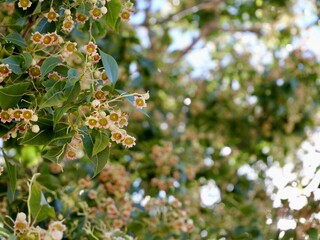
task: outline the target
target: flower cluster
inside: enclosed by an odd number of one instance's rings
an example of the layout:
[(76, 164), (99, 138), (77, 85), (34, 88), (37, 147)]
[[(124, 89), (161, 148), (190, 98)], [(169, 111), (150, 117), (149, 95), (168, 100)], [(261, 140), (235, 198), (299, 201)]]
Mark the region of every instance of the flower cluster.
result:
[(161, 222), (162, 215), (166, 215), (166, 227), (170, 228), (172, 232), (180, 233), (184, 232), (187, 233), (191, 233), (194, 229), (194, 225), (192, 219), (188, 217), (188, 213), (183, 207), (182, 203), (176, 198), (166, 199), (151, 198), (145, 205), (144, 208), (149, 214), (152, 218), (154, 220), (148, 224), (151, 229), (155, 227), (153, 226), (158, 226), (157, 223)]
[(99, 181), (100, 183), (108, 193), (112, 194), (116, 196), (123, 196), (125, 193), (129, 188), (131, 184), (131, 180), (130, 177), (124, 167), (124, 166), (116, 164), (107, 164), (99, 176)]
[(101, 201), (99, 204), (99, 209), (104, 212), (105, 212), (108, 219), (110, 219), (114, 230), (119, 230), (126, 226), (129, 223), (131, 214), (133, 210), (133, 207), (131, 202), (127, 201), (122, 205), (118, 206), (117, 205), (115, 201), (111, 198), (108, 198), (104, 200), (106, 201)]
[(125, 3), (124, 6), (124, 7), (119, 15), (119, 16), (121, 20), (121, 21), (125, 22), (129, 20), (130, 19), (133, 5), (130, 1), (129, 1)]
[(166, 142), (162, 145), (164, 146), (156, 145), (153, 146), (151, 156), (156, 166), (156, 176), (151, 179), (151, 185), (158, 188), (160, 190), (167, 190), (172, 187), (174, 187), (174, 183), (181, 178), (181, 173), (177, 167), (180, 160), (179, 156), (173, 152), (173, 147), (171, 142)]
[(37, 133), (40, 131), (39, 125), (32, 123), (38, 121), (38, 115), (33, 111), (35, 110), (22, 108), (23, 109), (13, 109), (9, 108), (8, 110), (1, 110), (0, 113), (0, 121), (3, 123), (8, 123), (15, 122), (15, 126), (4, 136), (3, 137), (4, 141), (11, 137), (16, 138), (17, 137), (17, 133), (24, 133), (27, 129), (31, 129), (32, 132)]
[(39, 44), (46, 47), (51, 46), (57, 46), (61, 45), (64, 41), (61, 35), (60, 35), (55, 32), (42, 34), (38, 32), (34, 32), (36, 33), (32, 33), (30, 40), (35, 44)]
[(29, 225), (26, 218), (27, 218), (26, 214), (22, 212), (19, 212), (16, 217), (14, 224), (14, 229), (19, 239), (36, 239), (57, 240), (61, 240), (63, 237), (63, 232), (66, 231), (66, 226), (59, 221), (51, 221), (48, 227), (48, 230), (43, 229), (38, 226), (37, 227), (31, 226), (29, 226)]

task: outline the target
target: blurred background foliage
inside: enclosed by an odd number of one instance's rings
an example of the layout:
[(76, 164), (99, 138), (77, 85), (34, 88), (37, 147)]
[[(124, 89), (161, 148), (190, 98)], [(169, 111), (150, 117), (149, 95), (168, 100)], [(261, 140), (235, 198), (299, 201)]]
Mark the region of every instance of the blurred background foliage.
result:
[[(148, 182), (152, 177), (165, 182), (175, 173), (159, 173), (159, 166), (149, 149), (166, 141), (172, 142), (173, 151), (179, 158), (179, 163), (173, 171), (181, 172), (179, 187), (165, 188), (167, 195), (173, 194), (178, 197), (190, 212), (196, 227), (195, 231), (205, 239), (214, 239), (222, 237), (229, 239), (261, 239), (282, 237), (300, 239), (305, 238), (310, 233), (318, 236), (318, 220), (311, 215), (318, 211), (312, 195), (308, 199), (310, 204), (298, 210), (291, 209), (288, 205), (288, 200), (282, 200), (281, 204), (274, 209), (273, 201), (278, 188), (270, 189), (267, 170), (276, 165), (280, 167), (292, 162), (298, 178), (286, 183), (302, 189), (310, 182), (300, 183), (301, 160), (297, 156), (297, 151), (310, 132), (314, 132), (319, 124), (319, 56), (302, 36), (313, 27), (319, 31), (317, 5), (316, 1), (267, 1), (263, 0), (249, 1), (240, 0), (224, 1), (219, 0), (203, 1), (175, 1), (158, 2), (154, 1), (136, 1), (137, 12), (132, 22), (135, 28), (121, 29), (120, 33), (130, 36), (126, 43), (126, 47), (133, 50), (125, 52), (118, 60), (130, 58), (128, 68), (124, 70), (128, 75), (124, 82), (131, 82), (132, 87), (138, 86), (150, 91), (151, 99), (148, 109), (151, 119), (138, 122), (134, 127), (140, 141), (134, 151), (131, 165), (142, 179), (141, 186), (147, 195), (155, 195)], [(214, 179), (216, 186), (220, 189), (221, 199), (208, 208), (202, 208), (199, 193), (201, 186), (208, 183), (210, 179)], [(277, 223), (282, 218), (294, 219), (297, 226), (283, 234)], [(238, 169), (251, 169), (244, 173)], [(135, 54), (134, 59), (125, 55)], [(131, 41), (135, 34), (137, 39)]]
[[(304, 179), (304, 163), (299, 153), (303, 142), (307, 141), (314, 146), (313, 137), (319, 125), (319, 52), (314, 51), (308, 31), (319, 35), (318, 14), (319, 2), (306, 0), (162, 0), (135, 0), (135, 11), (130, 22), (119, 26), (118, 33), (110, 30), (97, 44), (116, 59), (120, 68), (118, 88), (133, 91), (150, 91), (147, 111), (150, 119), (129, 108), (131, 118), (128, 131), (134, 133), (138, 141), (134, 149), (126, 150), (115, 147), (111, 150), (110, 164), (123, 164), (132, 184), (128, 192), (138, 210), (132, 216), (132, 220), (127, 229), (129, 233), (144, 239), (309, 239), (317, 239), (320, 231), (319, 226), (317, 185), (308, 193), (302, 191), (316, 178), (319, 157), (313, 147), (313, 169), (308, 171), (311, 177)], [(59, 178), (49, 171), (49, 163), (43, 162), (42, 173), (53, 181), (48, 182), (44, 177), (38, 180), (50, 190), (56, 189), (61, 185), (68, 192), (67, 185), (91, 172), (88, 163), (79, 162), (75, 165), (67, 163)], [(169, 226), (170, 212), (186, 216), (193, 224), (193, 231), (176, 232)], [(291, 207), (289, 198), (279, 196), (279, 191), (288, 186), (301, 192), (308, 202), (301, 207)], [(156, 199), (161, 200), (158, 205), (164, 206), (158, 215), (147, 214), (146, 204)], [(178, 210), (171, 210), (164, 202), (177, 198), (182, 204)], [(54, 200), (55, 208), (68, 218), (74, 214), (71, 207), (66, 213), (59, 207), (60, 201)], [(73, 239), (78, 239), (82, 234), (74, 230)], [(25, 163), (32, 168), (32, 161), (25, 156)], [(76, 177), (69, 168), (80, 170)], [(285, 179), (283, 185), (275, 183), (280, 179)], [(73, 37), (85, 39), (75, 32)], [(276, 171), (278, 175), (271, 175), (270, 170)], [(28, 155), (23, 148), (20, 155)], [(296, 177), (288, 178), (286, 173), (292, 174)], [(47, 193), (55, 200), (55, 194)], [(31, 148), (32, 155), (38, 152)], [(286, 220), (284, 228), (280, 223)]]

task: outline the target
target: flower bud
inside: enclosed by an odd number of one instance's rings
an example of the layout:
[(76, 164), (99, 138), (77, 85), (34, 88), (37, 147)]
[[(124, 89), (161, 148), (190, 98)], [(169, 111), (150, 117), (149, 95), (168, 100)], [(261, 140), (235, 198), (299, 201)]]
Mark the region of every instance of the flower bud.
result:
[(68, 16), (71, 15), (71, 11), (68, 9), (67, 8), (64, 12), (64, 14)]
[(104, 5), (101, 9), (102, 14), (106, 14), (108, 11), (106, 7)]
[(37, 133), (40, 131), (40, 127), (37, 125), (33, 125), (32, 128), (32, 132)]

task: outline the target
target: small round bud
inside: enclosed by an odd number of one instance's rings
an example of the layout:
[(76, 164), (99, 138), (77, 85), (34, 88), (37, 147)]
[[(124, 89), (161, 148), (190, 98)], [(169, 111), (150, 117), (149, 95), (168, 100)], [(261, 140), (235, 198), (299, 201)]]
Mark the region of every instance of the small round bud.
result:
[(67, 16), (71, 15), (71, 11), (68, 9), (67, 8), (64, 12), (65, 15)]
[(11, 137), (14, 138), (18, 137), (17, 136), (17, 131), (16, 133), (15, 131), (11, 133)]
[(32, 121), (36, 122), (37, 120), (38, 122), (38, 116), (36, 115), (32, 115), (31, 120)]
[(33, 125), (32, 128), (32, 132), (37, 133), (41, 130), (40, 129), (38, 125)]
[(99, 71), (95, 71), (94, 73), (94, 77), (98, 79), (100, 79), (101, 75), (101, 72)]
[(106, 7), (104, 5), (101, 9), (102, 14), (106, 14), (108, 11)]
[(33, 66), (37, 64), (35, 60), (36, 59), (32, 59), (32, 64)]

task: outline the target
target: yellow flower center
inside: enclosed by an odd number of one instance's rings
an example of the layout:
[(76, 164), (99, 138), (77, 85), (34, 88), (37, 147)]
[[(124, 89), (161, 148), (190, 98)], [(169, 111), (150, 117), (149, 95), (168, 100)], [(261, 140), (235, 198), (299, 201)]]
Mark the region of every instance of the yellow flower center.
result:
[(114, 121), (114, 122), (118, 121), (119, 117), (118, 114), (114, 113), (113, 113), (111, 114), (110, 115), (110, 120)]

